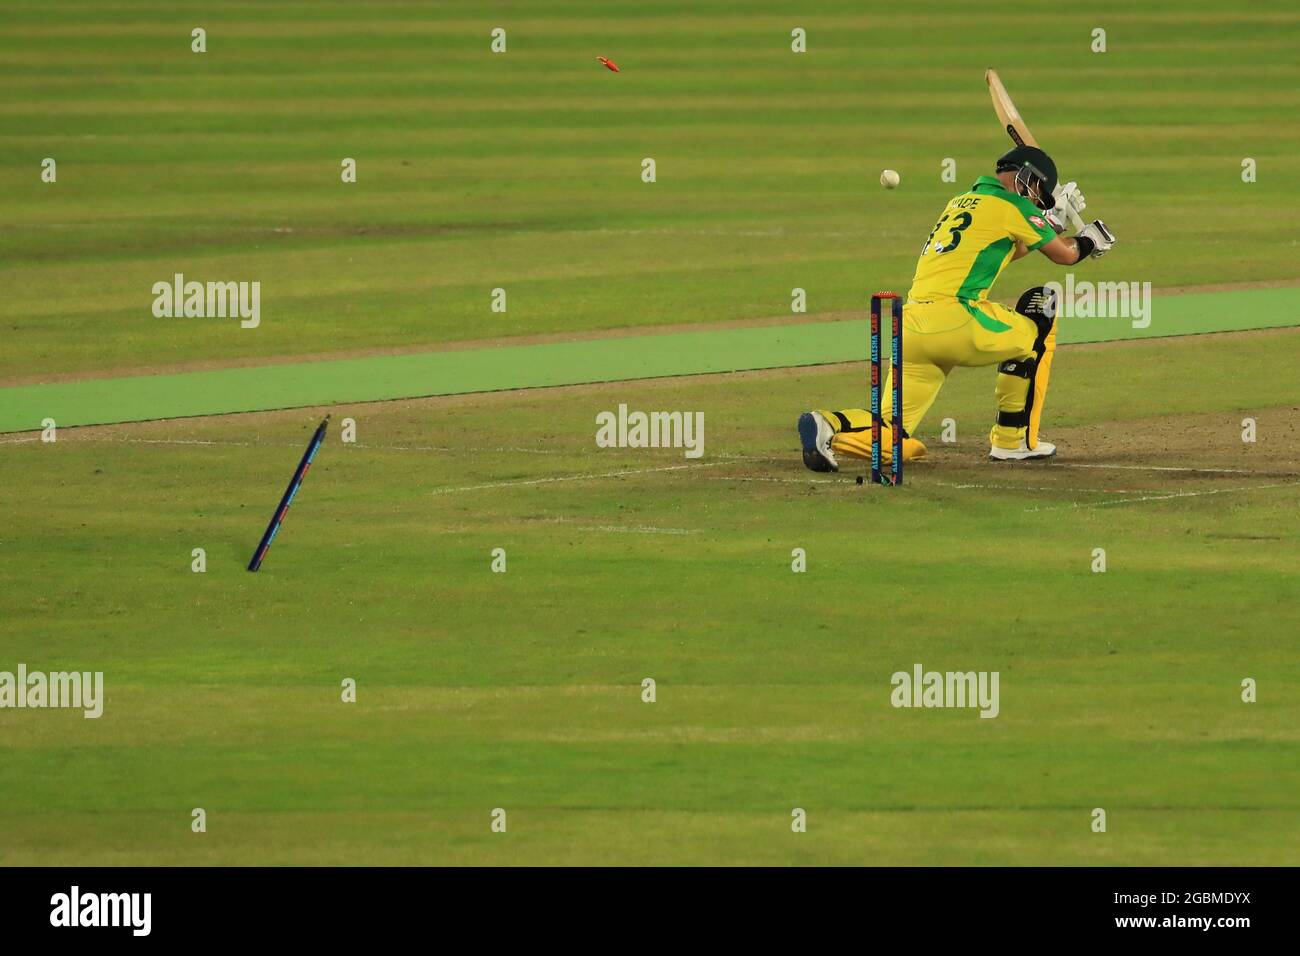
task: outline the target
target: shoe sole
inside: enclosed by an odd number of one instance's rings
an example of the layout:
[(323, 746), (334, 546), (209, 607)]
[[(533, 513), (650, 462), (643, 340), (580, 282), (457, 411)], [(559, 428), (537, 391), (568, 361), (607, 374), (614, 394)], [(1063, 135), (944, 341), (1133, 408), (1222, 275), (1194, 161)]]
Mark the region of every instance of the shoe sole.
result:
[(1050, 454), (1034, 454), (1012, 457), (1001, 457), (990, 454), (988, 460), (1000, 462), (1039, 461), (1044, 461), (1057, 456), (1055, 448)]
[[(803, 451), (803, 459), (805, 466), (814, 471), (821, 472), (834, 472), (838, 470), (822, 454), (818, 448), (817, 439), (818, 428), (816, 418), (812, 412), (801, 413), (798, 423), (798, 430)], [(815, 463), (821, 466), (816, 468)]]

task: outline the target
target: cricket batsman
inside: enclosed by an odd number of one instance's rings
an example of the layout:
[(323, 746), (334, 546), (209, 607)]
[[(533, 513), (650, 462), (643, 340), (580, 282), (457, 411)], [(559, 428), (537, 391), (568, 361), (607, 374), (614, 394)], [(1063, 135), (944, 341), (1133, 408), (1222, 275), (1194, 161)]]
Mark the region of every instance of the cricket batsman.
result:
[[(1039, 439), (1039, 429), (1056, 342), (1054, 295), (1042, 286), (1023, 292), (1014, 310), (987, 299), (991, 288), (1006, 265), (1036, 249), (1059, 265), (1071, 266), (1107, 252), (1116, 240), (1101, 220), (1093, 220), (1072, 237), (1061, 236), (1067, 216), (1081, 212), (1087, 205), (1075, 182), (1059, 186), (1055, 164), (1042, 149), (1021, 145), (998, 158), (994, 176), (981, 176), (969, 190), (951, 199), (924, 244), (903, 311), (903, 461), (925, 457), (925, 445), (912, 437), (954, 367), (999, 366), (995, 392), (997, 416), (990, 433), (991, 458), (1003, 462), (1053, 457), (1055, 445)], [(837, 455), (871, 458), (871, 411), (855, 408), (838, 411), (814, 410), (801, 414), (798, 424), (805, 466), (816, 472), (838, 471)], [(890, 460), (891, 389), (888, 379), (883, 390), (882, 459)]]

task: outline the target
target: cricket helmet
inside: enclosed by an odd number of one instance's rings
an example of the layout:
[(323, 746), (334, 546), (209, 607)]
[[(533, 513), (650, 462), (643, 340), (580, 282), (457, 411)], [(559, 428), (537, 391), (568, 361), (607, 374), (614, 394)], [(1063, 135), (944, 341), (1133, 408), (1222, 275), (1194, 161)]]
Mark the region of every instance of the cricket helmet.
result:
[[(1055, 203), (1053, 195), (1058, 183), (1057, 169), (1052, 159), (1041, 149), (1026, 145), (1018, 145), (999, 158), (996, 167), (997, 172), (1016, 170), (1016, 184), (1022, 195), (1026, 195), (1042, 209), (1051, 209)], [(1031, 188), (1038, 193), (1038, 199), (1033, 199)]]

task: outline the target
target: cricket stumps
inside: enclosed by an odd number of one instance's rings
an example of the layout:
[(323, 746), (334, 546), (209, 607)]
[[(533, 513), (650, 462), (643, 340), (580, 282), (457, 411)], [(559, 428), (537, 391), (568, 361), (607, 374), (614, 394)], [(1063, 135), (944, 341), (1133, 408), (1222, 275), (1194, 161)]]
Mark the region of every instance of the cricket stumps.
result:
[[(900, 296), (893, 292), (878, 292), (871, 297), (870, 314), (870, 408), (872, 421), (871, 480), (873, 484), (901, 485), (903, 480), (902, 369), (902, 310)], [(881, 304), (889, 302), (891, 315), (891, 347), (890, 352), (892, 392), (891, 423), (891, 459), (888, 473), (882, 473), (881, 464), (882, 417), (881, 344)]]

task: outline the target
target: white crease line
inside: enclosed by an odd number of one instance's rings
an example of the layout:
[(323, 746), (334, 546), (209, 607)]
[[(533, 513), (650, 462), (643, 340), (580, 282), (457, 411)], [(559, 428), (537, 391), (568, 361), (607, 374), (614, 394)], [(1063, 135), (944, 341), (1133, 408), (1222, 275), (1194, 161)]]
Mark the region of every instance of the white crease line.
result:
[(577, 530), (623, 533), (663, 534), (682, 535), (700, 533), (698, 529), (660, 528), (652, 526), (630, 527), (608, 526), (583, 526)]
[[(1183, 472), (1217, 474), (1230, 474), (1253, 475), (1258, 473), (1249, 469), (1223, 469), (1177, 466), (1157, 466), (1093, 463), (1064, 462), (1054, 460), (1047, 462), (1031, 462), (1025, 467), (1042, 468), (1049, 471), (1060, 468), (1083, 468), (1129, 470), (1167, 472)], [(974, 466), (974, 462), (943, 460), (936, 458), (907, 463), (912, 466), (934, 467), (940, 464), (961, 467), (969, 465)], [(779, 462), (789, 462), (797, 453), (784, 457), (768, 457), (751, 459), (756, 461)], [(991, 462), (985, 459), (979, 465), (1004, 466), (1005, 462)]]
[[(651, 526), (610, 526), (579, 526), (574, 530), (589, 531), (635, 533), (688, 534), (700, 533), (700, 529), (662, 528)], [(550, 516), (552, 517), (526, 519), (526, 524), (573, 524), (579, 519), (563, 516)]]
[[(173, 445), (190, 445), (236, 447), (301, 447), (301, 443), (243, 442), (206, 440), (119, 438), (100, 437), (98, 438), (70, 436), (58, 439), (60, 442), (93, 444), (106, 443)], [(19, 439), (14, 442), (26, 440), (31, 441), (37, 440), (39, 436), (28, 439)]]
[(370, 445), (357, 443), (353, 447), (380, 450), (455, 452), (491, 453), (505, 454), (510, 453), (538, 454), (543, 455), (564, 453), (559, 449), (541, 449), (521, 447), (478, 448), (472, 447), (415, 446), (379, 445)]
[[(164, 445), (189, 445), (235, 447), (301, 447), (301, 442), (245, 442), (212, 440), (81, 437), (71, 436), (59, 440), (71, 443), (118, 443)], [(482, 448), (476, 447), (376, 445), (344, 443), (358, 449), (379, 450), (510, 454), (518, 453), (537, 454), (561, 454), (559, 449), (540, 449), (517, 447)], [(0, 444), (14, 444), (41, 440), (37, 434), (29, 437), (0, 440)]]
[(468, 491), (527, 486), (558, 482), (592, 480), (691, 469), (699, 469), (719, 466), (730, 462), (719, 461), (710, 463), (678, 465), (653, 468), (627, 470), (602, 473), (586, 473), (575, 475), (556, 476), (536, 479), (527, 479), (436, 489), (429, 493), (433, 496)]
[(848, 484), (842, 479), (792, 478), (786, 478), (762, 476), (705, 476), (705, 480), (733, 481), (746, 482), (766, 482), (804, 484)]
[[(1135, 490), (1098, 488), (1094, 489), (1053, 486), (1038, 487), (984, 484), (953, 483), (926, 481), (925, 484), (952, 488), (958, 490), (987, 490), (1053, 492), (1063, 492), (1079, 494), (1127, 494), (1136, 496), (1106, 501), (1026, 508), (1024, 512), (1034, 512), (1097, 507), (1121, 504), (1164, 500), (1224, 493), (1270, 489), (1297, 486), (1300, 482), (1287, 482), (1275, 484), (1249, 486), (1242, 488), (1181, 492), (1159, 495), (1141, 495)], [(734, 481), (756, 481), (801, 484), (843, 484), (847, 487), (849, 483), (840, 479), (707, 476), (705, 480)]]
[(1184, 472), (1222, 474), (1254, 474), (1248, 469), (1226, 469), (1168, 466), (1152, 466), (1090, 463), (1047, 462), (1046, 466), (1050, 469), (1059, 468), (1083, 468), (1137, 470), (1171, 472)]
[(1044, 486), (1026, 486), (995, 484), (973, 483), (925, 482), (928, 484), (934, 484), (959, 490), (975, 489), (980, 490), (1002, 490), (1036, 492), (1064, 492), (1094, 494), (1135, 494), (1140, 493), (1141, 489), (1081, 488), (1076, 488), (1056, 485)]
[(1199, 491), (1178, 492), (1162, 495), (1149, 495), (1116, 499), (1108, 501), (1085, 503), (1076, 502), (1066, 505), (1026, 508), (1025, 512), (1032, 512), (1099, 507), (1113, 505), (1175, 499), (1180, 498), (1212, 495), (1226, 493), (1238, 493), (1287, 487), (1296, 487), (1300, 482), (1294, 481), (1274, 484), (1249, 486), (1227, 489), (1214, 489)]
[[(958, 490), (990, 490), (1044, 492), (1061, 492), (1104, 494), (1122, 494), (1137, 493), (1137, 490), (1099, 488), (1093, 489), (1056, 486), (1024, 486), (978, 483), (956, 483), (937, 481), (927, 479), (922, 483), (926, 486), (946, 487)], [(754, 482), (770, 482), (800, 484), (837, 484), (848, 487), (849, 483), (846, 478), (832, 479), (764, 477), (760, 476), (704, 476), (706, 480)]]
[(80, 443), (118, 443), (172, 445), (190, 445), (236, 447), (296, 447), (298, 443), (265, 442), (244, 442), (209, 440), (177, 439), (108, 438), (81, 438), (73, 437), (68, 441)]

